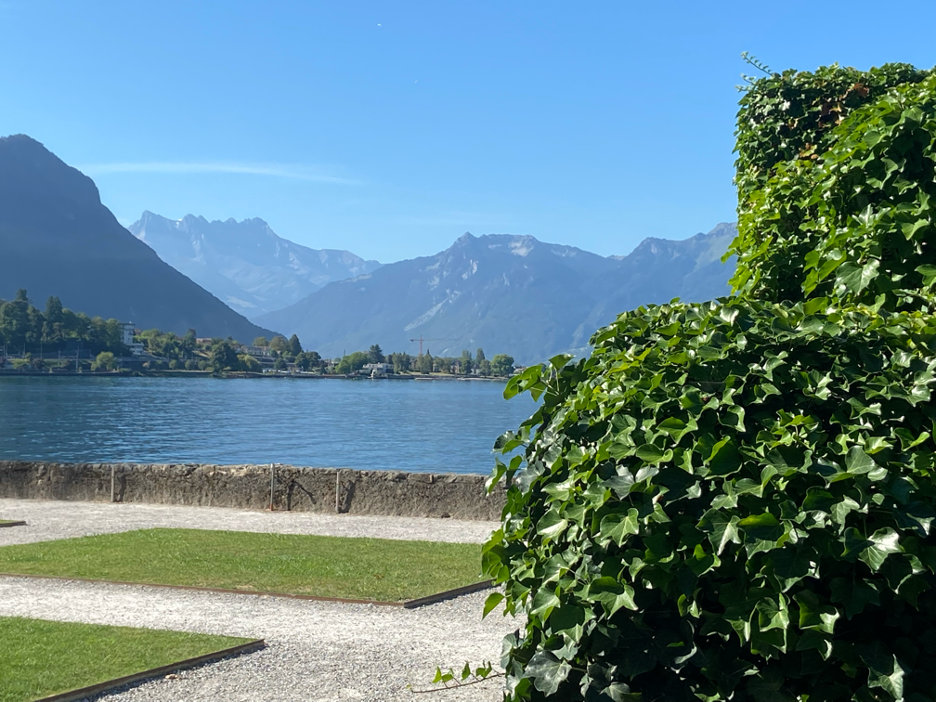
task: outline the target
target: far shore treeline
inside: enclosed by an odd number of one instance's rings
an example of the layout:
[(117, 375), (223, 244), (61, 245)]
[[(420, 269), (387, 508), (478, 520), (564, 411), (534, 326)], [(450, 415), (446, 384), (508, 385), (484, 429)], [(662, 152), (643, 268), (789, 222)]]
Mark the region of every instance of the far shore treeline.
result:
[(401, 352), (385, 354), (377, 343), (365, 351), (356, 351), (336, 359), (324, 359), (318, 352), (304, 350), (297, 336), (256, 337), (250, 345), (230, 338), (199, 338), (193, 328), (182, 336), (156, 329), (127, 331), (129, 324), (116, 319), (103, 319), (65, 308), (58, 297), (49, 296), (43, 312), (32, 304), (25, 289), (20, 289), (13, 300), (0, 300), (0, 370), (76, 371), (86, 367), (93, 371), (123, 370), (128, 372), (197, 371), (218, 373), (251, 373), (300, 371), (306, 373), (350, 375), (376, 375), (439, 374), (481, 377), (506, 377), (514, 373), (514, 358), (500, 353), (489, 360), (481, 347), (473, 353), (465, 349), (459, 357), (433, 357), (430, 352), (416, 356)]

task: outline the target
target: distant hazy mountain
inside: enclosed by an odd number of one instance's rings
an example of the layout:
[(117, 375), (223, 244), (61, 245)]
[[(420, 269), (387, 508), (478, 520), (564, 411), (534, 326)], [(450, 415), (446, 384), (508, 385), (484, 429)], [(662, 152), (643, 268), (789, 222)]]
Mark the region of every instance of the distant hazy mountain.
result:
[(279, 237), (263, 219), (208, 221), (202, 217), (189, 215), (180, 220), (173, 220), (145, 211), (140, 220), (129, 227), (130, 232), (154, 249), (160, 258), (220, 298), (237, 311), (251, 318), (289, 306), (331, 282), (369, 273), (380, 267), (378, 262), (365, 260), (345, 250), (315, 250)]
[(0, 138), (0, 298), (11, 299), (19, 288), (26, 288), (31, 299), (41, 308), (49, 295), (56, 295), (72, 310), (137, 324), (141, 328), (157, 327), (182, 334), (192, 327), (202, 336), (234, 337), (246, 341), (272, 332), (253, 324), (160, 259), (150, 248), (132, 236), (101, 203), (98, 191), (92, 180), (56, 157), (40, 143), (24, 135)]
[(707, 234), (698, 234), (683, 241), (646, 239), (628, 256), (602, 257), (573, 247), (543, 243), (530, 236), (491, 235), (475, 237), (467, 233), (438, 255), (391, 263), (366, 276), (330, 284), (288, 308), (258, 318), (258, 322), (289, 334), (297, 333), (305, 346), (329, 356), (364, 349), (377, 342), (385, 349), (418, 352), (418, 344), (409, 340), (424, 337), (424, 345), (435, 355), (456, 355), (482, 346), (487, 354), (507, 352), (523, 363), (541, 360), (561, 351), (583, 349), (596, 328), (610, 322), (620, 312), (644, 304), (667, 301), (677, 296), (697, 302), (730, 293), (727, 284), (735, 263), (721, 264), (720, 259), (734, 235), (734, 225), (722, 224)]

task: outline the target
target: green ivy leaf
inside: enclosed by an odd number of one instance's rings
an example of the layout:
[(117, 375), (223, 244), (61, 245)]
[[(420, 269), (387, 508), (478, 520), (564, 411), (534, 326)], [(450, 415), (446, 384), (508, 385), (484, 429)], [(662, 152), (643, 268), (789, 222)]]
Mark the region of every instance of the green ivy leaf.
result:
[(671, 450), (663, 450), (651, 444), (645, 444), (636, 449), (636, 456), (646, 463), (658, 463), (662, 461), (667, 461), (672, 460), (673, 454)]
[(868, 686), (872, 688), (879, 687), (889, 694), (896, 700), (903, 700), (903, 685), (904, 671), (897, 659), (880, 640), (868, 645), (859, 647), (859, 654), (862, 660), (868, 667)]
[(738, 522), (738, 526), (744, 531), (746, 535), (754, 539), (774, 542), (782, 536), (784, 532), (781, 522), (771, 513), (763, 513), (761, 514), (748, 516)]
[(565, 530), (568, 525), (568, 521), (561, 516), (555, 509), (550, 509), (536, 525), (537, 531), (543, 538), (552, 539), (556, 538)]
[(877, 530), (868, 540), (868, 546), (860, 553), (859, 558), (870, 566), (872, 572), (878, 572), (888, 556), (894, 553), (898, 553), (902, 550), (899, 543), (899, 536), (894, 529), (888, 527)]
[(846, 457), (846, 471), (851, 475), (862, 475), (870, 472), (878, 467), (874, 460), (860, 447), (855, 446), (848, 450)]
[(737, 471), (741, 466), (742, 462), (742, 458), (740, 453), (730, 437), (726, 437), (714, 445), (710, 454), (709, 463), (711, 470), (714, 475), (723, 476), (731, 474)]
[(838, 288), (843, 288), (853, 293), (859, 293), (864, 290), (877, 275), (879, 265), (879, 261), (875, 260), (871, 260), (866, 265), (862, 266), (849, 262), (842, 264), (836, 272), (836, 280)]
[(489, 595), (486, 599), (483, 607), (482, 618), (486, 618), (490, 612), (498, 606), (504, 599), (505, 595), (499, 592), (496, 592)]
[(548, 619), (552, 611), (560, 604), (560, 600), (554, 588), (544, 587), (536, 592), (532, 602), (531, 615), (539, 615), (543, 620)]
[(609, 576), (605, 576), (597, 579), (590, 584), (588, 591), (590, 599), (603, 605), (607, 616), (609, 617), (622, 607), (632, 610), (637, 610), (638, 608), (633, 598), (634, 592), (632, 587)]
[(799, 607), (799, 628), (804, 629), (814, 629), (826, 634), (833, 634), (835, 624), (840, 615), (834, 606), (821, 603), (818, 596), (810, 590), (802, 590), (795, 595), (794, 599)]
[(802, 506), (803, 511), (814, 511), (829, 512), (834, 504), (836, 503), (837, 499), (831, 492), (818, 487), (812, 487), (807, 489), (807, 494)]
[(597, 537), (599, 543), (612, 541), (620, 547), (628, 535), (635, 535), (639, 533), (638, 511), (633, 508), (629, 508), (627, 515), (617, 514), (611, 514), (604, 517), (601, 521)]
[(552, 653), (548, 651), (540, 651), (533, 656), (524, 671), (524, 675), (532, 680), (536, 689), (548, 696), (555, 694), (559, 686), (568, 676), (571, 671), (571, 666), (565, 661), (561, 661)]
[(715, 554), (720, 556), (729, 543), (741, 544), (741, 539), (738, 528), (740, 519), (737, 515), (728, 515), (716, 510), (711, 510), (703, 516), (704, 528), (711, 530), (708, 538), (710, 543), (715, 550)]

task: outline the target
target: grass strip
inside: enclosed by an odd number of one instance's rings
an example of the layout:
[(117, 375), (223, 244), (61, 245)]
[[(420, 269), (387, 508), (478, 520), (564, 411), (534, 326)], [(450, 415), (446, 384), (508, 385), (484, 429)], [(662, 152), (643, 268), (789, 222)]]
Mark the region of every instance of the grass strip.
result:
[(77, 689), (225, 649), (249, 641), (248, 639), (181, 632), (59, 622), (13, 617), (0, 617), (0, 639), (3, 643), (3, 654), (0, 658), (0, 702), (24, 702)]
[(24, 575), (46, 575), (167, 585), (178, 585), (395, 602), (415, 599), (480, 581), (480, 545), (378, 539), (161, 528), (0, 547), (0, 572)]

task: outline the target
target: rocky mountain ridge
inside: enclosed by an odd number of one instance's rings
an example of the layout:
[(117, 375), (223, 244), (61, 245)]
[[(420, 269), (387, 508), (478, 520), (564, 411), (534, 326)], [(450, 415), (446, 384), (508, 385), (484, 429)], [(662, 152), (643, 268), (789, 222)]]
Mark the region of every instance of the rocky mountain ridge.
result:
[(348, 251), (329, 249), (312, 249), (278, 236), (264, 220), (257, 218), (242, 220), (209, 221), (200, 216), (188, 215), (179, 220), (172, 220), (145, 210), (139, 220), (127, 228), (131, 233), (152, 248), (161, 259), (221, 299), (233, 309), (250, 318), (290, 306), (328, 283), (369, 273), (380, 267), (378, 261), (367, 261)]
[(563, 351), (583, 352), (592, 333), (622, 311), (679, 297), (697, 302), (730, 293), (727, 282), (734, 268), (733, 260), (723, 265), (720, 260), (735, 232), (734, 224), (721, 224), (711, 231), (680, 241), (647, 238), (627, 256), (604, 257), (570, 246), (545, 243), (530, 236), (496, 235), (474, 236), (467, 232), (449, 248), (435, 255), (392, 263), (356, 279), (333, 282), (290, 307), (258, 318), (258, 322), (299, 336), (305, 346), (330, 356), (380, 343), (385, 349), (417, 351), (419, 337), (434, 355), (454, 355), (481, 347), (489, 354), (506, 352), (523, 364), (538, 361)]
[(101, 202), (97, 187), (91, 179), (62, 161), (37, 141), (23, 134), (0, 139), (0, 298), (11, 299), (21, 287), (41, 306), (48, 296), (57, 296), (72, 310), (133, 323), (144, 328), (154, 327), (183, 334), (192, 327), (202, 336), (232, 337), (248, 341), (259, 335), (270, 335), (270, 330), (255, 325), (163, 261), (150, 248), (131, 235)]

